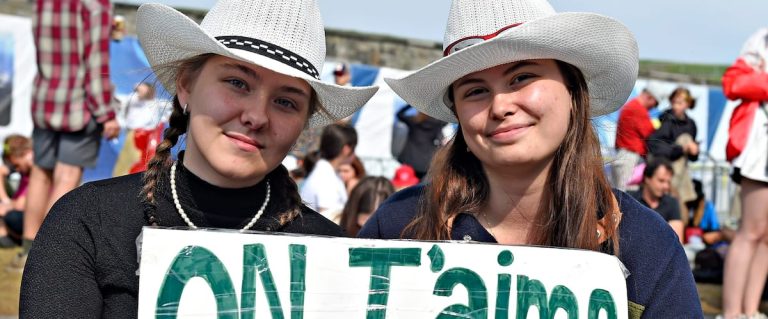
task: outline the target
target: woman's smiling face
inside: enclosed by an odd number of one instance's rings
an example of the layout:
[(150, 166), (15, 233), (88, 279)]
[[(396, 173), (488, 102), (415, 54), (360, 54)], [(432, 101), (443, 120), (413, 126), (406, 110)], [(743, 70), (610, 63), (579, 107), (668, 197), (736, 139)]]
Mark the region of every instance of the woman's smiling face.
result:
[(469, 150), (483, 163), (484, 167), (497, 167), (502, 168), (509, 165), (524, 165), (544, 163), (550, 161), (563, 141), (568, 128), (572, 106), (572, 99), (557, 63), (553, 60), (526, 60), (501, 65), (467, 75), (454, 82), (451, 88), (454, 98), (456, 114)]
[(179, 102), (187, 107), (190, 117), (187, 133), (187, 149), (184, 160), (185, 166), (197, 175), (212, 184), (223, 187), (243, 187), (256, 184), (267, 174), (277, 167), (295, 143), (308, 120), (313, 92), (307, 81), (274, 72), (263, 67), (222, 56), (214, 56), (207, 61), (201, 70), (186, 82), (182, 76), (177, 84)]

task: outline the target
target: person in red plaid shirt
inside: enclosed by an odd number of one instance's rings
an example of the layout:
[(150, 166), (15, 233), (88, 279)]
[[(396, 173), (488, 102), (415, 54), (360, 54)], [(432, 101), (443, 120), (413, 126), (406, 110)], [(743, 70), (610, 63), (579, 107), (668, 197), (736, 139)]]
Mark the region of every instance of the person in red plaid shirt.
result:
[(113, 95), (109, 73), (109, 38), (112, 24), (110, 0), (37, 0), (34, 24), (34, 34), (37, 51), (38, 70), (32, 104), (34, 161), (34, 166), (31, 172), (24, 222), (24, 249), (12, 263), (11, 268), (22, 269), (25, 262), (26, 255), (47, 212), (56, 200), (79, 185), (84, 167), (95, 166), (102, 134), (109, 139), (116, 137), (120, 131), (112, 104)]

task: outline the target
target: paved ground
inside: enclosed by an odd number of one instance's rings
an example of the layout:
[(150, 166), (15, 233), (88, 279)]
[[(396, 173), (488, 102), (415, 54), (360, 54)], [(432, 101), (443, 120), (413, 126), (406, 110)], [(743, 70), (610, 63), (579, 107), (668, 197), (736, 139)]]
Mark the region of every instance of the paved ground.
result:
[[(4, 268), (17, 252), (19, 250), (4, 249), (0, 249), (0, 319), (5, 319), (16, 318), (18, 313), (18, 297), (21, 278), (21, 274), (17, 273), (8, 273)], [(714, 315), (720, 312), (722, 294), (720, 285), (712, 284), (699, 284), (697, 285), (701, 299), (702, 308), (707, 318), (714, 318)], [(768, 303), (764, 302), (761, 308), (763, 312), (768, 312)]]

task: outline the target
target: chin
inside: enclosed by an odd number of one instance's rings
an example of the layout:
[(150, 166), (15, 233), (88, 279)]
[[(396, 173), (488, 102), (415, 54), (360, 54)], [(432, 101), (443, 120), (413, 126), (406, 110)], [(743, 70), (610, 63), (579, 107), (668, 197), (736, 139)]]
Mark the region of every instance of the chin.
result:
[(263, 176), (270, 172), (274, 167), (269, 168), (261, 159), (256, 159), (238, 158), (227, 161), (218, 163), (215, 167), (216, 170), (220, 175), (237, 180), (243, 180), (255, 177), (256, 176)]
[(233, 169), (221, 170), (217, 173), (222, 176), (233, 181), (238, 181), (245, 182), (261, 178), (265, 176), (270, 172), (265, 169), (245, 169), (244, 167), (239, 169)]
[(544, 161), (544, 158), (530, 154), (522, 154), (522, 152), (516, 152), (508, 152), (497, 154), (492, 155), (491, 160), (499, 165), (507, 165), (507, 166), (532, 164), (538, 162)]

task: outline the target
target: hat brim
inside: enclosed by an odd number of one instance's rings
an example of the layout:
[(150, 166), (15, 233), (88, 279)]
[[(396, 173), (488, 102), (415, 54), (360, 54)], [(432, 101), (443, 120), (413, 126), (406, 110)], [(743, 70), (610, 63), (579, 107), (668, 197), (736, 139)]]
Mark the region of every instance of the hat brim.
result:
[(162, 68), (171, 63), (210, 53), (232, 58), (263, 67), (275, 72), (307, 81), (316, 93), (319, 103), (326, 112), (319, 111), (312, 115), (309, 121), (309, 127), (320, 127), (344, 118), (352, 114), (365, 104), (377, 91), (379, 87), (352, 87), (323, 82), (307, 74), (274, 59), (243, 50), (227, 48), (204, 30), (192, 19), (170, 7), (160, 4), (143, 4), (137, 12), (137, 34), (151, 67), (167, 91), (172, 94), (176, 93), (176, 73)]
[(454, 123), (458, 122), (447, 102), (447, 90), (453, 82), (469, 74), (507, 63), (533, 59), (553, 59), (569, 63), (581, 70), (587, 83), (591, 105), (590, 115), (594, 117), (610, 113), (622, 106), (631, 93), (638, 74), (638, 49), (634, 36), (623, 24), (609, 17), (591, 13), (561, 13), (531, 21), (505, 31), (495, 38), (464, 49), (442, 58), (400, 79), (385, 78), (386, 83), (403, 99), (421, 111), (437, 119)]

